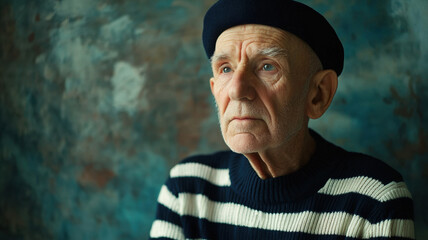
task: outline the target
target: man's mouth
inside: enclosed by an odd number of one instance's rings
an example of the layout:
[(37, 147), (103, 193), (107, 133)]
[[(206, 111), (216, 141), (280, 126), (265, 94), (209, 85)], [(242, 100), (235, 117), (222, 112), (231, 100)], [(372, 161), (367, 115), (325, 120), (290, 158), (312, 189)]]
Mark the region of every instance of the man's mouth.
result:
[(245, 117), (234, 117), (233, 116), (232, 121), (236, 120), (240, 121), (251, 120), (258, 120), (257, 118), (244, 116)]

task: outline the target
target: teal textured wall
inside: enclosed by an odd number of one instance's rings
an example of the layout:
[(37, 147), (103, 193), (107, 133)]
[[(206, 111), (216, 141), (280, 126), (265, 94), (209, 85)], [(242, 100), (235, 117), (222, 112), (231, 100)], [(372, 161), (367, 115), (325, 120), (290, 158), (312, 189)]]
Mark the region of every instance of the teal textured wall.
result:
[[(146, 239), (154, 216), (157, 194), (171, 167), (181, 159), (191, 154), (210, 152), (225, 148), (219, 131), (213, 102), (209, 89), (210, 68), (201, 44), (202, 19), (206, 10), (215, 0), (91, 0), (34, 1), (14, 0), (1, 0), (0, 9), (0, 239), (48, 239), (73, 240)], [(384, 160), (403, 174), (415, 201), (417, 234), (420, 239), (428, 238), (428, 190), (428, 53), (428, 0), (324, 0), (306, 0), (305, 2), (324, 14), (335, 27), (344, 44), (346, 60), (337, 95), (332, 106), (322, 119), (311, 122), (311, 126), (328, 139), (350, 150), (365, 152)]]

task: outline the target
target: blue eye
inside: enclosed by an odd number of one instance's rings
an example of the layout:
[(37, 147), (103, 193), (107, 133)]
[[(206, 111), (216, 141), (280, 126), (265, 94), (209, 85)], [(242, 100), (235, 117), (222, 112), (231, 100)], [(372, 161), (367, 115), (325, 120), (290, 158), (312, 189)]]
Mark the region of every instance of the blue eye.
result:
[(275, 66), (274, 66), (271, 64), (264, 64), (263, 66), (263, 70), (266, 71), (271, 71), (275, 70)]
[(225, 67), (222, 69), (222, 73), (227, 73), (231, 72), (231, 68), (227, 67)]

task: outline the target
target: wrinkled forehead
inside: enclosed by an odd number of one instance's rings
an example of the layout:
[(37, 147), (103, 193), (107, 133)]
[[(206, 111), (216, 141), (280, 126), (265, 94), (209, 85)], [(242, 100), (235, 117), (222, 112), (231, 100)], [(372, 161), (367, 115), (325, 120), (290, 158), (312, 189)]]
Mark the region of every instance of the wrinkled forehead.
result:
[(285, 31), (284, 30), (269, 26), (253, 24), (247, 24), (245, 25), (235, 26), (224, 31), (218, 38), (216, 42), (215, 51), (211, 61), (226, 57), (239, 55), (244, 53), (248, 55), (266, 55), (274, 57), (277, 56), (288, 56), (292, 52), (299, 48), (303, 47), (304, 42), (292, 34)]

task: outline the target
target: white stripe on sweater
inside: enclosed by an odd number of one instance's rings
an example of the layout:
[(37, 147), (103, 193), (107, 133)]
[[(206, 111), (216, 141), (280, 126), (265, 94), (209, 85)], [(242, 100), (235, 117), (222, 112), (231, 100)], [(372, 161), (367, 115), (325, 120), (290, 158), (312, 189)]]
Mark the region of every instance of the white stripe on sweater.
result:
[(203, 164), (195, 163), (185, 163), (183, 164), (178, 164), (172, 169), (170, 174), (172, 178), (181, 177), (196, 177), (201, 178), (215, 185), (220, 186), (230, 186), (231, 184), (229, 174), (229, 169), (216, 169)]
[[(386, 185), (382, 184), (380, 181), (364, 176), (343, 179), (329, 179), (323, 188), (319, 190), (319, 193), (335, 196), (353, 192), (371, 197), (381, 202), (387, 201), (403, 197), (412, 198), (404, 182), (392, 182)], [(171, 178), (180, 177), (196, 177), (201, 178), (215, 185), (226, 187), (231, 185), (228, 169), (217, 169), (198, 163), (187, 163), (183, 164), (180, 164), (174, 167), (171, 171)]]
[[(376, 224), (372, 224), (367, 220), (359, 216), (342, 212), (324, 213), (317, 213), (308, 211), (297, 213), (267, 213), (238, 204), (232, 203), (221, 203), (212, 201), (203, 195), (197, 194), (180, 193), (178, 200), (180, 206), (178, 212), (176, 207), (177, 201), (176, 197), (167, 198), (173, 194), (161, 192), (160, 197), (160, 202), (167, 207), (181, 216), (186, 215), (208, 220), (208, 221), (246, 227), (278, 231), (300, 232), (323, 235), (328, 234), (367, 239), (371, 237), (401, 237), (414, 238), (414, 228), (412, 220), (393, 219), (384, 221)], [(166, 187), (161, 191), (169, 191)]]
[(364, 195), (368, 196), (381, 202), (385, 202), (391, 200), (399, 198), (411, 198), (411, 195), (406, 186), (404, 182), (392, 182), (385, 185), (379, 181), (368, 177), (362, 176), (344, 179), (329, 179), (325, 185), (318, 192), (318, 193), (336, 196), (336, 195), (340, 195), (353, 192)]
[(150, 237), (153, 238), (161, 238), (161, 237), (173, 239), (185, 239), (182, 229), (180, 226), (164, 221), (160, 220), (156, 220), (153, 224), (150, 233)]
[(173, 195), (165, 185), (164, 184), (161, 188), (161, 190), (158, 198), (158, 202), (171, 210), (176, 213), (180, 213), (180, 206), (179, 199)]

